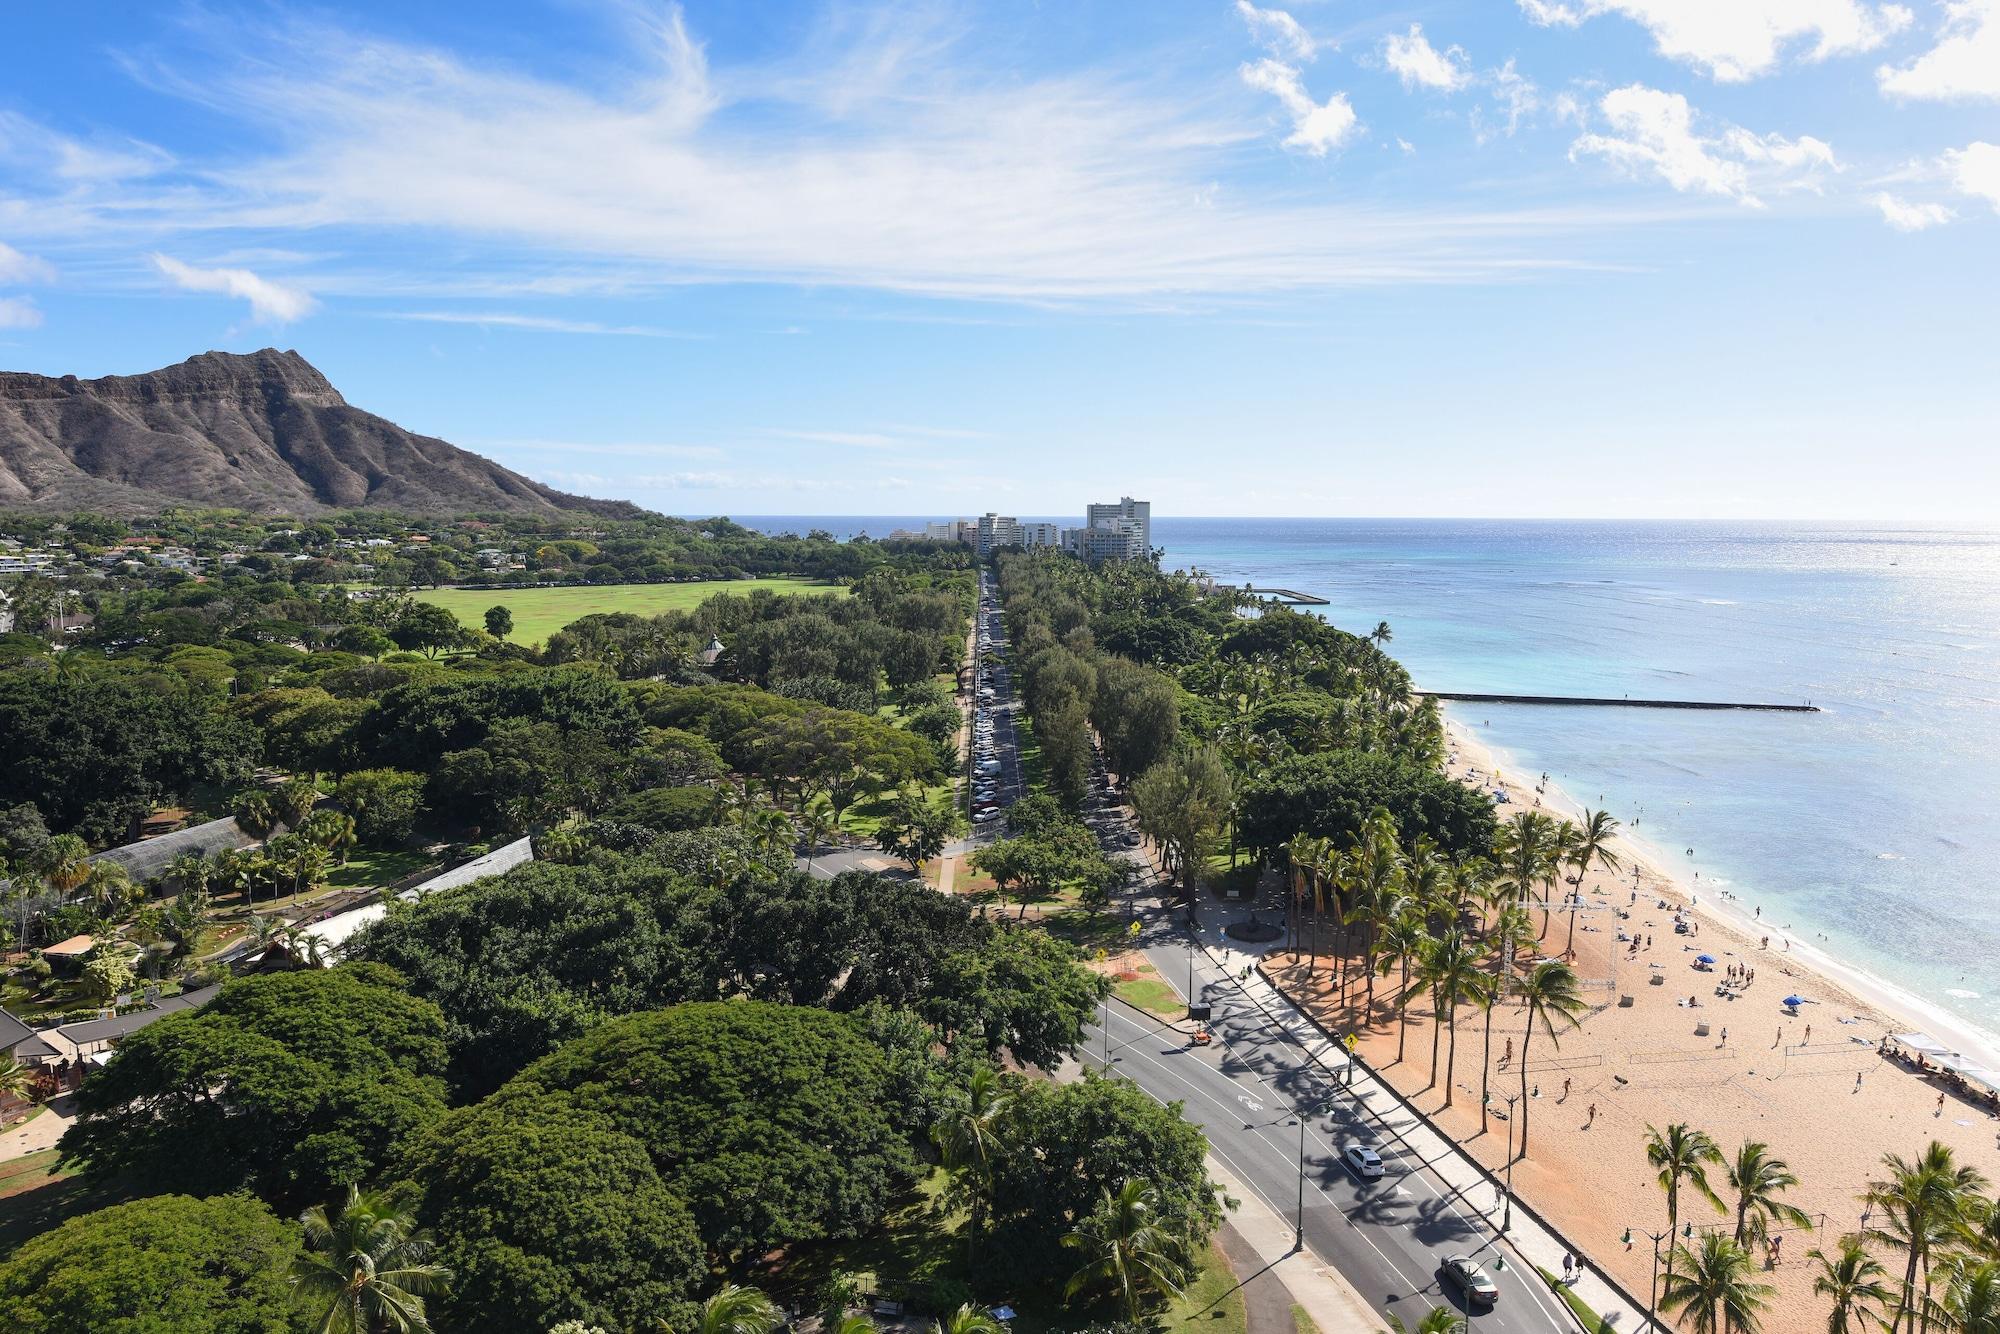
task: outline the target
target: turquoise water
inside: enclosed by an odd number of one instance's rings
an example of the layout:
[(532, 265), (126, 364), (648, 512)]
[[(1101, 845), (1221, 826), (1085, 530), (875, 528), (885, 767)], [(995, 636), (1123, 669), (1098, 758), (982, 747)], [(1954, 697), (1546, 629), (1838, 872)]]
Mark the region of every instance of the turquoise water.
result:
[[(1329, 598), (1323, 615), (1357, 632), (1388, 620), (1394, 653), (1423, 687), (1446, 690), (1816, 703), (1816, 715), (1463, 705), (1453, 713), (1529, 774), (1545, 771), (1575, 800), (1608, 808), (1705, 884), (1726, 885), (1766, 921), (1995, 1032), (2000, 1032), (2000, 781), (2000, 532), (1899, 526), (1452, 521), (1161, 519), (1154, 526), (1170, 567), (1199, 568), (1226, 582), (1289, 586)], [(889, 531), (894, 519), (812, 519), (837, 534)]]
[(2000, 898), (1994, 888), (2000, 827), (2000, 532), (1882, 526), (1159, 519), (1155, 532), (1170, 565), (1202, 569), (1227, 582), (1279, 583), (1330, 598), (1330, 620), (1359, 631), (1387, 619), (1395, 636), (1389, 648), (1427, 689), (1816, 703), (1817, 715), (1457, 705), (1452, 713), (1531, 774), (1545, 771), (1577, 801), (1608, 807), (1647, 841), (1781, 928), (1920, 995), (1991, 1031), (2000, 1029)]

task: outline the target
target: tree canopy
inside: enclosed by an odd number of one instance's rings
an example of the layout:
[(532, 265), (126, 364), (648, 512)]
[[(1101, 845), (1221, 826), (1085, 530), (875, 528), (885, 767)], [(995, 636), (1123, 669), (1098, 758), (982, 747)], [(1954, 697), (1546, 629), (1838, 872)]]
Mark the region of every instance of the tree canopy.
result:
[(124, 1039), (109, 1064), (77, 1093), (79, 1118), (63, 1136), (61, 1150), (97, 1180), (122, 1174), (153, 1188), (219, 1194), (246, 1184), (287, 1209), (326, 1198), (334, 1187), (370, 1178), (409, 1139), (444, 1112), (444, 1020), (432, 1003), (409, 994), (401, 977), (378, 964), (350, 964), (333, 969), (264, 974), (232, 981), (205, 1009), (170, 1015)]
[(1451, 779), (1433, 767), (1381, 753), (1339, 750), (1285, 759), (1247, 783), (1241, 795), (1240, 832), (1243, 844), (1273, 855), (1298, 833), (1330, 838), (1343, 847), (1359, 841), (1372, 811), (1386, 808), (1403, 838), (1410, 841), (1428, 835), (1447, 856), (1483, 856), (1492, 848), (1496, 828), (1491, 801), (1481, 793)]
[(692, 1004), (614, 1019), (530, 1066), (490, 1099), (503, 1117), (523, 1099), (566, 1091), (575, 1105), (645, 1145), (666, 1183), (688, 1201), (704, 1243), (724, 1255), (739, 1255), (813, 1239), (854, 1235), (879, 1219), (891, 1195), (915, 1179), (917, 1163), (887, 1104), (891, 1076), (886, 1058), (854, 1018), (805, 1007), (747, 1001)]
[(443, 1327), (462, 1329), (545, 1329), (567, 1319), (619, 1329), (637, 1329), (680, 1312), (707, 1274), (705, 1253), (686, 1203), (661, 1179), (645, 1144), (560, 1092), (514, 1097), (455, 1111), (415, 1145), (400, 1166), (419, 1187), (418, 1212), (437, 1244), (437, 1258), (454, 1272), (452, 1284), (434, 1304)]
[(25, 1243), (0, 1265), (0, 1328), (19, 1334), (303, 1334), (307, 1324), (291, 1303), (285, 1270), (300, 1249), (297, 1227), (276, 1217), (264, 1204), (241, 1195), (202, 1199), (162, 1194), (76, 1216)]

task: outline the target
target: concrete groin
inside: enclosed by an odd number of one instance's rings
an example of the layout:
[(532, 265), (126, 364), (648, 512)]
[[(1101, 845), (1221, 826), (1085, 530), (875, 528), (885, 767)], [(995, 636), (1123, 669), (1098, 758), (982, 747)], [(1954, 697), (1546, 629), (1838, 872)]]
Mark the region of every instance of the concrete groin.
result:
[(1476, 693), (1418, 690), (1412, 693), (1442, 701), (1587, 707), (1592, 706), (1690, 710), (1731, 710), (1807, 713), (1822, 711), (1812, 704), (1791, 704), (1660, 699)]
[(1246, 591), (1269, 601), (1290, 605), (1310, 605), (1319, 606), (1330, 605), (1328, 599), (1315, 595), (1286, 588), (1266, 587), (1248, 587)]

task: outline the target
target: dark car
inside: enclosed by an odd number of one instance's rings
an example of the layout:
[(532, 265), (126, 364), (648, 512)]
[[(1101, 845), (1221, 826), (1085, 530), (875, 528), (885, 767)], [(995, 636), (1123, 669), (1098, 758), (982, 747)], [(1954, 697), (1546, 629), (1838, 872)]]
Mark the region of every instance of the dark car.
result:
[(1469, 1305), (1491, 1307), (1498, 1301), (1498, 1287), (1472, 1257), (1459, 1256), (1446, 1259), (1440, 1269), (1442, 1277), (1460, 1292)]

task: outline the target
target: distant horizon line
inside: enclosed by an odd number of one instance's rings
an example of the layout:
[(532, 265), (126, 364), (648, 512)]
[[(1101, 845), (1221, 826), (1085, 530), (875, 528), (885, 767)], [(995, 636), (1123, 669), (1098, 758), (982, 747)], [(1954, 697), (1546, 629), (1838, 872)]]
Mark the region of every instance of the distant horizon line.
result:
[[(1672, 516), (1476, 515), (1451, 514), (1190, 514), (1154, 512), (1153, 522), (1260, 521), (1328, 520), (1362, 522), (1458, 522), (1584, 524), (1776, 524), (1859, 525), (1932, 528), (1963, 527), (2000, 530), (2000, 516), (1980, 519), (1961, 517), (1758, 516), (1754, 517)], [(738, 521), (749, 519), (780, 520), (827, 519), (945, 522), (978, 517), (966, 514), (825, 512), (662, 512), (669, 517), (693, 521), (720, 518)], [(1036, 514), (1023, 511), (1008, 517), (1033, 521), (1050, 521), (1076, 517), (1056, 512)]]

